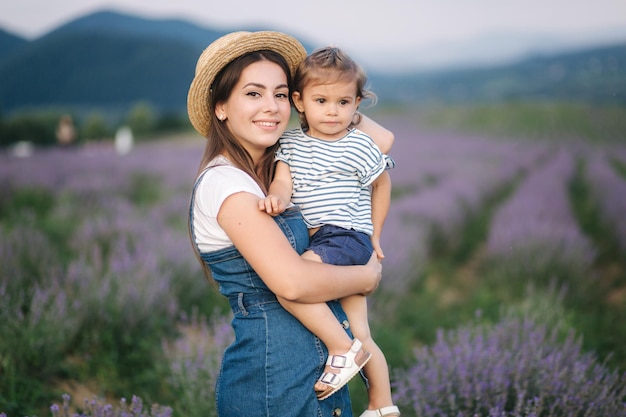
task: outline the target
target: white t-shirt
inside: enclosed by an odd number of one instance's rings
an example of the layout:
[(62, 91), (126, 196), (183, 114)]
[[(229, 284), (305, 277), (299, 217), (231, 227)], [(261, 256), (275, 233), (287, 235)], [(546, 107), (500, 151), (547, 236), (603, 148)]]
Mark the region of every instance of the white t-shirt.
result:
[(193, 224), (196, 242), (201, 252), (209, 252), (232, 246), (232, 242), (222, 228), (218, 225), (217, 215), (225, 199), (236, 192), (249, 192), (261, 198), (265, 196), (258, 184), (245, 172), (235, 167), (225, 157), (219, 156), (208, 164), (209, 168), (200, 181), (195, 191)]

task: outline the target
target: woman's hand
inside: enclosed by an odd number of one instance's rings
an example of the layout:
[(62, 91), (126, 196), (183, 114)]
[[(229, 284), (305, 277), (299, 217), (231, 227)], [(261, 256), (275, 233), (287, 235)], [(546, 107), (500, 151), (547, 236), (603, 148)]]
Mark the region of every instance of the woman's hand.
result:
[(379, 259), (375, 251), (374, 251), (370, 259), (366, 265), (365, 265), (371, 273), (372, 283), (372, 287), (362, 294), (368, 296), (373, 293), (377, 288), (379, 284), (382, 277), (382, 264)]

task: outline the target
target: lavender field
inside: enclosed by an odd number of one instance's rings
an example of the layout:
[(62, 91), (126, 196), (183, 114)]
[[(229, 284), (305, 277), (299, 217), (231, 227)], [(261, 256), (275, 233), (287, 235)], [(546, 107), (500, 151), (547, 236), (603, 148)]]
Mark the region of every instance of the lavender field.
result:
[[(396, 401), (406, 416), (626, 416), (626, 144), (592, 144), (581, 141), (541, 141), (428, 131), (409, 117), (389, 116), (380, 121), (395, 132), (392, 206), (383, 232), (384, 280), (371, 302), (372, 332), (389, 359)], [(134, 416), (214, 416), (213, 387), (223, 349), (231, 341), (227, 304), (203, 278), (187, 238), (186, 217), (190, 191), (204, 140), (191, 134), (137, 145), (130, 154), (118, 155), (112, 145), (101, 144), (71, 149), (38, 149), (27, 159), (0, 152), (0, 323), (0, 411), (10, 417), (26, 415), (113, 415), (113, 408)], [(366, 402), (361, 384), (352, 381), (356, 414)]]

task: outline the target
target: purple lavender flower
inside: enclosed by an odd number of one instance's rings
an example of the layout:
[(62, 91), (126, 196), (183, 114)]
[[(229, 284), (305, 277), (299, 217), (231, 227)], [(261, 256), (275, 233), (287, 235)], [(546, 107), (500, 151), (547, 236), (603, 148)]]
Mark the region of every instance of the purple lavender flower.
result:
[(540, 263), (547, 259), (558, 259), (586, 266), (590, 266), (595, 254), (593, 246), (581, 232), (570, 207), (567, 191), (567, 185), (574, 171), (573, 158), (567, 151), (561, 150), (543, 166), (532, 172), (519, 187), (516, 192), (495, 214), (488, 239), (488, 252), (495, 257), (514, 258), (520, 256), (532, 263)]
[(497, 190), (511, 181), (521, 172), (527, 170), (547, 154), (549, 148), (543, 145), (530, 145), (512, 141), (495, 141), (477, 137), (458, 136), (417, 131), (405, 122), (394, 120), (394, 129), (397, 139), (391, 152), (398, 165), (390, 171), (394, 186), (402, 190), (399, 197), (392, 201), (380, 242), (386, 255), (384, 276), (381, 286), (387, 290), (402, 292), (406, 289), (409, 282), (419, 276), (430, 255), (429, 251), (435, 237), (453, 241), (457, 237), (468, 218), (481, 210), (486, 199)]
[(164, 341), (163, 346), (169, 360), (170, 372), (170, 386), (180, 393), (180, 411), (184, 415), (215, 415), (215, 401), (214, 392), (223, 352), (234, 339), (229, 317), (224, 317), (216, 313), (210, 322), (194, 313), (187, 323), (181, 324), (181, 330), (183, 337), (173, 342)]
[(432, 417), (443, 415), (469, 416), (480, 415), (517, 417), (541, 414), (547, 417), (570, 415), (584, 415), (626, 417), (626, 408), (623, 402), (626, 394), (626, 375), (611, 371), (597, 361), (594, 354), (582, 352), (580, 340), (570, 333), (563, 341), (558, 330), (552, 330), (532, 320), (508, 317), (494, 326), (469, 325), (448, 332), (440, 331), (433, 346), (415, 349), (415, 364), (405, 371), (395, 371), (394, 378), (395, 401), (402, 407), (417, 416)]
[[(144, 410), (142, 399), (133, 395), (130, 407), (129, 407), (125, 398), (121, 398), (119, 407), (115, 407), (110, 404), (103, 402), (97, 398), (87, 399), (84, 400), (83, 411), (81, 414), (74, 414), (73, 417), (172, 417), (172, 411), (170, 407), (162, 406), (158, 404), (153, 404), (149, 410)], [(69, 417), (69, 412), (70, 400), (69, 395), (64, 394), (63, 399), (64, 417)], [(58, 405), (54, 404), (50, 408), (54, 417), (58, 416), (59, 409)]]

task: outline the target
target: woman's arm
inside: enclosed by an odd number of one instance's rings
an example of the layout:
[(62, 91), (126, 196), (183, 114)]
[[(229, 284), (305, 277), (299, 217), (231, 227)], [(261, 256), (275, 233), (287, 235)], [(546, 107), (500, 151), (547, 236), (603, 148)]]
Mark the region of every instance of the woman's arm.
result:
[(357, 126), (355, 125), (358, 129), (365, 133), (372, 138), (383, 154), (388, 154), (393, 144), (395, 137), (393, 133), (365, 115), (361, 114), (361, 119)]
[(246, 192), (240, 192), (230, 196), (223, 202), (218, 215), (218, 222), (228, 235), (237, 249), (256, 271), (272, 292), (288, 300), (304, 303), (314, 303), (323, 302), (356, 294), (369, 294), (377, 287), (382, 273), (382, 267), (373, 255), (368, 264), (359, 266), (336, 266), (303, 259), (292, 247), (272, 218), (258, 208), (258, 197)]

